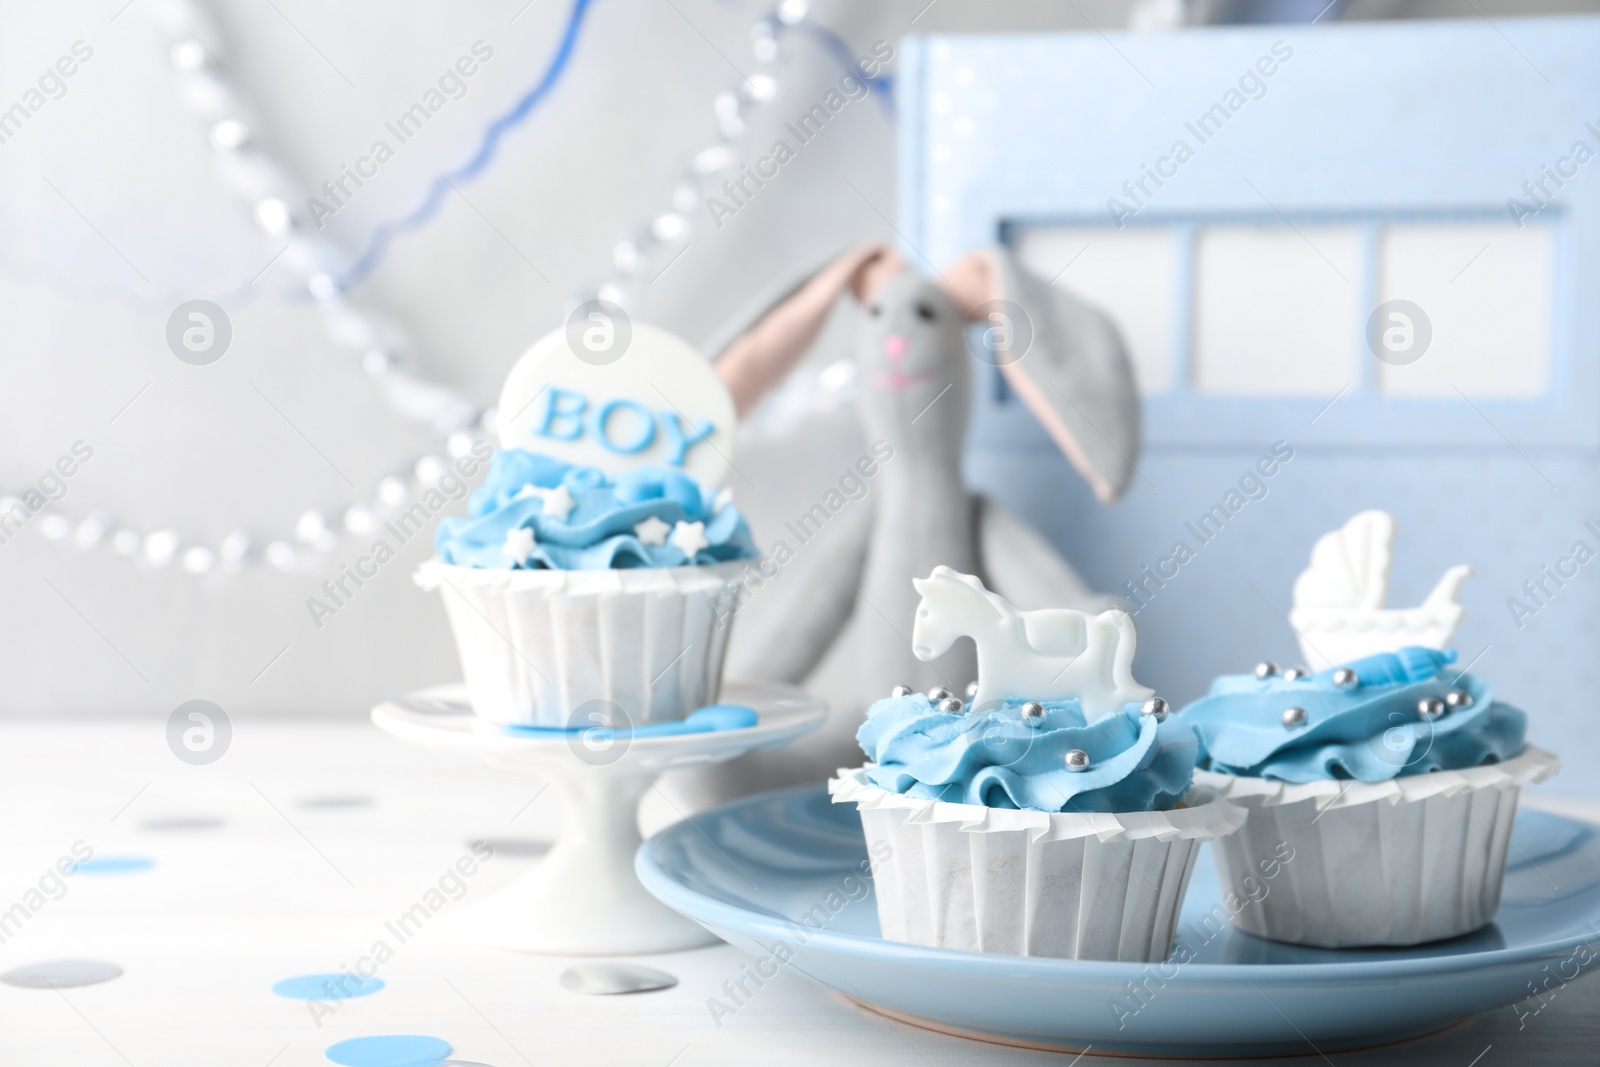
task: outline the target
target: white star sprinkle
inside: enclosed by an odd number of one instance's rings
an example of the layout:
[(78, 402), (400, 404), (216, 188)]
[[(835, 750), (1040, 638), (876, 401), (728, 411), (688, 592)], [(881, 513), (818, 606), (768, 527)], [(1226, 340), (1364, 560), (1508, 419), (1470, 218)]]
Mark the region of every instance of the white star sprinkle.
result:
[(709, 542), (704, 535), (705, 524), (701, 522), (687, 522), (679, 521), (674, 525), (670, 540), (672, 544), (683, 552), (688, 559), (693, 559), (699, 551), (709, 546)]
[(547, 490), (543, 495), (544, 501), (542, 513), (543, 517), (552, 518), (565, 522), (576, 503), (574, 499), (563, 484), (551, 490)]
[(533, 553), (536, 542), (533, 530), (524, 526), (508, 531), (502, 551), (503, 555), (513, 564), (526, 562)]
[(523, 484), (518, 490), (512, 499), (519, 500), (542, 496), (544, 491), (540, 488), (529, 484)]
[(636, 536), (644, 545), (664, 545), (672, 528), (656, 516), (650, 516), (645, 520), (635, 525), (634, 530)]
[(724, 486), (716, 495), (713, 502), (712, 510), (713, 514), (718, 513), (732, 503), (733, 493), (731, 486)]

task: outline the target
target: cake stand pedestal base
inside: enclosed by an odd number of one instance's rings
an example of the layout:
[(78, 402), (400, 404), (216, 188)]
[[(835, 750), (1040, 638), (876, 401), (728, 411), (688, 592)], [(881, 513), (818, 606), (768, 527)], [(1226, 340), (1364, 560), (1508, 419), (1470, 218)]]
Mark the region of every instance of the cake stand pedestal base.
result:
[(382, 703), (372, 710), (373, 723), (388, 733), (422, 747), (460, 752), (507, 771), (536, 774), (561, 799), (562, 815), (560, 837), (537, 869), (487, 900), (452, 912), (452, 925), (471, 940), (493, 947), (546, 954), (612, 956), (674, 951), (716, 942), (717, 938), (656, 900), (637, 880), (633, 860), (640, 843), (637, 808), (644, 795), (667, 770), (718, 763), (754, 750), (781, 746), (822, 724), (827, 706), (796, 688), (775, 683), (726, 682), (718, 702), (748, 706), (758, 713), (757, 725), (739, 729), (655, 737), (616, 736), (604, 746), (589, 744), (583, 732), (553, 738), (518, 736), (503, 731), (473, 715), (463, 685), (435, 687)]

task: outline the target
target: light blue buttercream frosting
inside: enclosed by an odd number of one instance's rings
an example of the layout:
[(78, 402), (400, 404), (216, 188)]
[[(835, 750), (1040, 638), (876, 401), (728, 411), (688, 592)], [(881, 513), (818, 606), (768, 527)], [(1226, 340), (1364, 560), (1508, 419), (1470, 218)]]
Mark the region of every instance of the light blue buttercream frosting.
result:
[[(864, 771), (871, 784), (911, 797), (1000, 808), (1063, 812), (1127, 812), (1171, 809), (1190, 786), (1198, 745), (1191, 729), (1174, 715), (1159, 724), (1133, 704), (1088, 724), (1077, 699), (1045, 702), (1046, 718), (1038, 729), (1022, 721), (1020, 699), (983, 712), (942, 712), (922, 693), (875, 701), (856, 738), (875, 765)], [(1090, 768), (1075, 773), (1064, 768), (1067, 751), (1080, 749), (1090, 756)]]
[[(1250, 674), (1217, 677), (1207, 695), (1184, 709), (1179, 716), (1200, 737), (1200, 767), (1223, 773), (1295, 783), (1341, 778), (1373, 783), (1434, 771), (1463, 769), (1513, 758), (1525, 749), (1526, 714), (1495, 700), (1491, 688), (1479, 678), (1446, 669), (1456, 658), (1456, 652), (1410, 647), (1344, 664), (1359, 678), (1356, 686), (1342, 689), (1334, 685), (1332, 669), (1291, 681), (1278, 674), (1261, 680)], [(1419, 713), (1419, 703), (1429, 698), (1443, 699), (1454, 689), (1470, 696), (1470, 706), (1446, 706), (1442, 716), (1430, 720)], [(1304, 726), (1286, 728), (1282, 713), (1292, 706), (1305, 709)]]
[[(469, 518), (447, 517), (440, 522), (435, 540), (437, 558), (448, 564), (482, 568), (588, 570), (709, 564), (756, 557), (756, 545), (743, 515), (731, 504), (714, 510), (714, 501), (694, 478), (678, 470), (647, 466), (613, 478), (596, 468), (570, 464), (552, 457), (520, 449), (503, 449), (494, 453), (486, 480), (468, 499)], [(508, 536), (519, 529), (532, 533), (532, 545), (521, 533), (510, 541), (529, 551), (516, 559), (507, 550)], [(704, 524), (697, 537), (673, 537), (679, 524)], [(553, 508), (545, 492), (564, 487), (571, 506), (561, 497)], [(643, 539), (636, 528), (653, 520), (650, 539)], [(696, 546), (691, 555), (679, 544)]]

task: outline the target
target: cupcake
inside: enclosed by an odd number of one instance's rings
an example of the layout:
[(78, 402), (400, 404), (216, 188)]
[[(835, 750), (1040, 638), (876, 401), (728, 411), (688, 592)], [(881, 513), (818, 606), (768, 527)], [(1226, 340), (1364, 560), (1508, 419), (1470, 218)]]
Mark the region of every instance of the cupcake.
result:
[[(1167, 958), (1184, 892), (1201, 842), (1229, 833), (1243, 822), (1244, 812), (1191, 783), (1198, 745), (1192, 730), (1156, 699), (1105, 704), (1111, 693), (1142, 690), (1127, 672), (1136, 639), (1131, 621), (1122, 611), (1091, 616), (1065, 609), (1020, 613), (972, 579), (941, 568), (918, 588), (925, 593), (912, 643), (920, 656), (941, 642), (923, 640), (930, 612), (939, 624), (973, 636), (978, 645), (980, 674), (975, 693), (1001, 693), (970, 707), (944, 689), (920, 694), (902, 688), (872, 705), (857, 737), (870, 762), (829, 782), (834, 801), (857, 803), (871, 859), (881, 933), (888, 940), (973, 951), (1083, 959), (1155, 961)], [(938, 619), (928, 589), (941, 573), (980, 591), (986, 617)], [(1082, 692), (1065, 693), (1037, 666), (1052, 659), (1085, 667), (1066, 672)], [(1115, 634), (1115, 640), (1081, 640), (1075, 650), (1045, 638), (1073, 634)], [(1014, 691), (1016, 678), (1031, 679), (1036, 691)], [(983, 678), (985, 665), (1000, 672)]]
[(469, 518), (443, 518), (436, 534), (436, 556), (417, 571), (418, 584), (443, 593), (474, 711), (495, 724), (552, 727), (641, 724), (679, 719), (716, 699), (729, 629), (725, 621), (739, 562), (756, 556), (756, 547), (742, 513), (681, 470), (646, 465), (617, 475), (515, 447), (495, 452), (485, 483), (469, 497)]
[(1218, 843), (1215, 852), (1224, 890), (1237, 889), (1275, 859), (1284, 862), (1260, 904), (1233, 915), (1234, 924), (1248, 933), (1280, 941), (1328, 948), (1415, 944), (1469, 933), (1489, 923), (1498, 907), (1510, 834), (1521, 786), (1551, 776), (1560, 766), (1555, 756), (1527, 744), (1525, 713), (1497, 700), (1484, 680), (1454, 670), (1456, 652), (1409, 645), (1313, 673), (1261, 664), (1251, 675), (1224, 676), (1178, 716), (1200, 739), (1198, 782), (1250, 811), (1244, 830)]

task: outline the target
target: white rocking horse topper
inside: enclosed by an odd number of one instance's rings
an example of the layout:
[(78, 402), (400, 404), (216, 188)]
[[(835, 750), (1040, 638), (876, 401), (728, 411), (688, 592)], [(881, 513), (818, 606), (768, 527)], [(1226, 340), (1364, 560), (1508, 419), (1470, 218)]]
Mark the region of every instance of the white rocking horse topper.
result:
[(1040, 701), (1079, 698), (1087, 718), (1093, 720), (1116, 711), (1131, 702), (1144, 702), (1154, 691), (1137, 683), (1130, 672), (1138, 641), (1131, 616), (1121, 610), (1107, 610), (1096, 615), (1065, 608), (1021, 612), (1001, 597), (986, 590), (979, 579), (938, 565), (926, 579), (913, 579), (913, 585), (922, 598), (915, 615), (911, 649), (924, 662), (943, 654), (959, 636), (971, 636), (977, 648), (978, 687), (970, 706), (978, 709), (1007, 698)]

